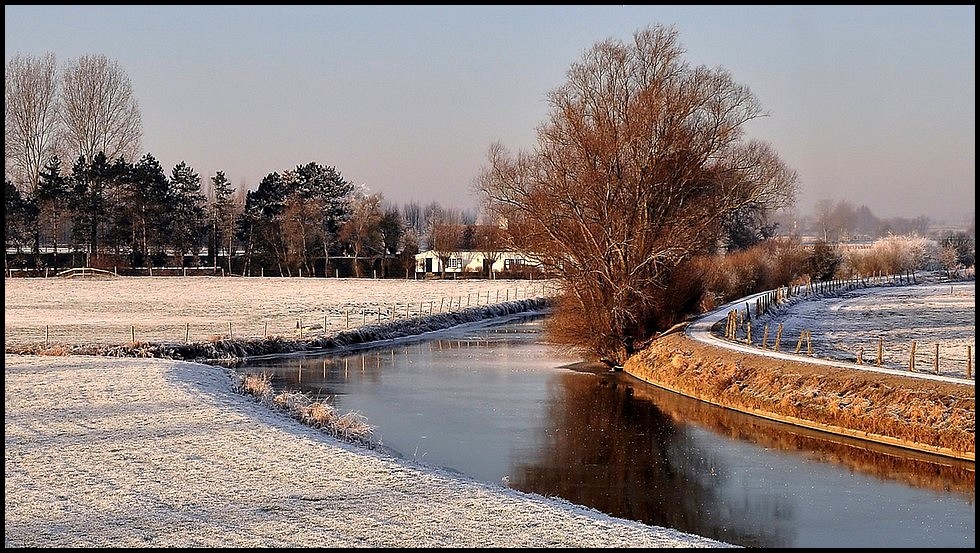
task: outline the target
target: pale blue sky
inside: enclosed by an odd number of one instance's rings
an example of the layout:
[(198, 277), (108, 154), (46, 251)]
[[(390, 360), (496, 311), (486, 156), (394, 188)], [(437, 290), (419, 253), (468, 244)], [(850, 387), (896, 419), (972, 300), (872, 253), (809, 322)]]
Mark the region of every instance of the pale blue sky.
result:
[(130, 78), (143, 115), (143, 150), (156, 156), (168, 171), (184, 160), (206, 180), (221, 169), (236, 186), (254, 188), (266, 174), (314, 161), (335, 167), (348, 179), (399, 204), (412, 201), (475, 209), (471, 186), (495, 140), (514, 150), (533, 146), (536, 128), (548, 115), (547, 93), (563, 82), (567, 69), (593, 43), (608, 38), (628, 40), (636, 29), (654, 24), (675, 25), (690, 63), (724, 67), (755, 93), (770, 116), (750, 124), (750, 135), (769, 141), (785, 161), (800, 173), (802, 189), (798, 210), (808, 214), (818, 199), (844, 199), (869, 206), (876, 215), (966, 219), (975, 211), (975, 6), (261, 6), (5, 6), (5, 55), (55, 53), (59, 64), (84, 54), (102, 54), (119, 62)]

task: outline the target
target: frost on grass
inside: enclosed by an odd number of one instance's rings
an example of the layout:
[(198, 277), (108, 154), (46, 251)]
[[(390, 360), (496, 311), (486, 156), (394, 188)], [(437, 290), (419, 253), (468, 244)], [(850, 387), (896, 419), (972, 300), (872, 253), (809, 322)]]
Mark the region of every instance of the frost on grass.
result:
[[(794, 353), (802, 331), (810, 331), (812, 356), (820, 358), (857, 363), (859, 355), (863, 364), (877, 365), (880, 345), (881, 349), (881, 367), (908, 370), (912, 356), (912, 342), (916, 344), (914, 359), (916, 370), (963, 378), (969, 365), (974, 373), (976, 368), (966, 354), (975, 357), (975, 281), (941, 283), (934, 280), (920, 279), (920, 284), (896, 286), (860, 287), (831, 294), (812, 296), (795, 296), (780, 307), (751, 320), (753, 343), (759, 347), (768, 326), (768, 349), (774, 349), (777, 329), (781, 328), (780, 351)], [(937, 345), (939, 350), (938, 369), (935, 356)], [(744, 330), (738, 337), (744, 342)], [(802, 348), (805, 354), (807, 347), (805, 341)]]
[(372, 448), (376, 445), (371, 441), (375, 427), (369, 424), (364, 416), (357, 412), (352, 411), (344, 414), (339, 414), (334, 406), (320, 401), (315, 401), (304, 393), (295, 391), (284, 391), (276, 393), (273, 388), (271, 376), (267, 374), (237, 373), (233, 375), (233, 389), (237, 392), (253, 397), (261, 404), (284, 412), (299, 421), (314, 428), (322, 430), (335, 437), (351, 443)]

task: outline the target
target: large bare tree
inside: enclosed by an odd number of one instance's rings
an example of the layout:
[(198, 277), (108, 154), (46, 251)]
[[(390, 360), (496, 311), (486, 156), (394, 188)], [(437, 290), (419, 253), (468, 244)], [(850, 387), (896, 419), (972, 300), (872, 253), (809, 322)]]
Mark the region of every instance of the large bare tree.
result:
[(113, 161), (121, 157), (130, 160), (138, 158), (143, 134), (140, 109), (129, 78), (119, 64), (103, 55), (84, 55), (67, 63), (62, 74), (62, 103), (61, 118), (63, 122), (67, 151), (73, 156), (83, 156), (90, 162), (99, 151), (104, 152), (107, 158)]
[(629, 43), (609, 39), (595, 44), (567, 71), (567, 80), (549, 94), (550, 116), (539, 128), (536, 147), (512, 155), (497, 143), (490, 147), (487, 164), (475, 184), (491, 206), (506, 219), (515, 246), (541, 260), (562, 279), (564, 292), (557, 319), (571, 320), (581, 346), (618, 364), (653, 336), (697, 309), (697, 300), (676, 296), (693, 293), (690, 279), (677, 279), (676, 271), (695, 256), (713, 251), (722, 235), (723, 223), (737, 209), (789, 206), (795, 197), (798, 178), (765, 143), (744, 138), (744, 124), (765, 115), (750, 89), (736, 83), (726, 69), (688, 65), (674, 28), (657, 26), (637, 30)]
[(15, 55), (5, 63), (5, 173), (28, 194), (35, 194), (42, 170), (51, 158), (58, 155), (58, 116), (59, 96), (56, 60), (54, 54), (49, 53), (39, 56)]

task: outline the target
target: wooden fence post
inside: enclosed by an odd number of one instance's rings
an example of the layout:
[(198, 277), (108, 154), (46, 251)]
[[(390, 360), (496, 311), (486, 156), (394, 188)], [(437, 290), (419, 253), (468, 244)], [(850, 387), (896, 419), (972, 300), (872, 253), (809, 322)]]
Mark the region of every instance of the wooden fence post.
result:
[(969, 345), (967, 345), (967, 359), (966, 378), (969, 379), (971, 378), (972, 368), (972, 347)]
[(876, 366), (881, 366), (882, 362), (883, 352), (883, 338), (879, 336), (878, 344), (876, 362)]
[(911, 345), (910, 354), (908, 366), (909, 370), (915, 372), (915, 358), (916, 342), (912, 340)]
[(185, 343), (189, 343), (189, 323), (185, 323)]
[(807, 336), (807, 351), (809, 355), (813, 355), (812, 344), (812, 335), (810, 330), (806, 330)]
[(939, 374), (939, 345), (937, 342), (934, 346), (934, 370), (935, 374)]
[(783, 329), (783, 325), (784, 324), (780, 323), (777, 330), (777, 333), (774, 345), (774, 349), (775, 351), (779, 351), (780, 350), (780, 346), (781, 336)]

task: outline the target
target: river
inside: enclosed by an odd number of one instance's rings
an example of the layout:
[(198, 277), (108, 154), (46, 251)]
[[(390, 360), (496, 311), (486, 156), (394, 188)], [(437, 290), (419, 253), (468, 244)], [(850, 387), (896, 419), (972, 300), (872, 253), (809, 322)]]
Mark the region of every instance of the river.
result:
[(545, 341), (542, 316), (514, 316), (340, 354), (306, 354), (250, 360), (240, 371), (272, 374), (275, 389), (300, 390), (333, 404), (340, 412), (359, 411), (376, 428), (374, 436), (389, 453), (426, 465), (437, 466), (480, 480), (546, 496), (556, 496), (618, 517), (672, 528), (748, 547), (975, 547), (975, 465), (824, 434), (731, 411), (668, 392), (624, 374), (585, 364)]

